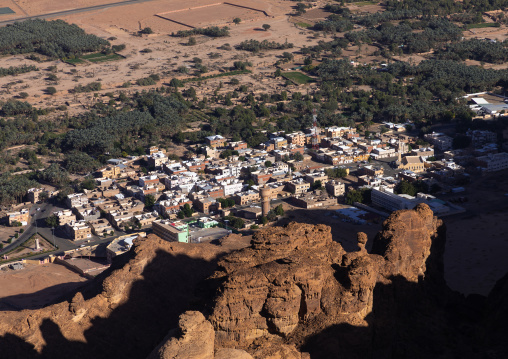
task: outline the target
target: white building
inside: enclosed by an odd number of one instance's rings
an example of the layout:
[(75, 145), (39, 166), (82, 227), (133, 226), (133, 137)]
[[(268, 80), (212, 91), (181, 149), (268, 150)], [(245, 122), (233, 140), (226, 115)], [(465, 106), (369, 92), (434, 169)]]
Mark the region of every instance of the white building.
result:
[(242, 191), (243, 187), (243, 185), (242, 183), (238, 181), (234, 181), (234, 182), (228, 184), (226, 183), (222, 184), (222, 187), (224, 191), (224, 196), (229, 196), (237, 193)]
[(501, 153), (493, 154), (489, 154), (485, 156), (478, 157), (477, 160), (478, 163), (483, 170), (487, 172), (493, 172), (503, 170), (508, 168), (508, 153), (503, 152)]
[(393, 211), (405, 209), (412, 209), (420, 203), (426, 203), (433, 210), (434, 214), (439, 215), (448, 213), (451, 209), (443, 203), (443, 202), (428, 194), (418, 193), (416, 197), (404, 194), (398, 195), (394, 193), (392, 189), (383, 186), (372, 189), (371, 198), (373, 204), (388, 210)]
[(69, 194), (67, 197), (66, 204), (71, 208), (88, 204), (89, 200), (85, 194), (81, 193), (75, 193), (73, 194)]
[(437, 148), (444, 151), (450, 149), (452, 146), (453, 138), (450, 137), (442, 133), (438, 133), (434, 132), (433, 133), (424, 135), (424, 139), (435, 146)]

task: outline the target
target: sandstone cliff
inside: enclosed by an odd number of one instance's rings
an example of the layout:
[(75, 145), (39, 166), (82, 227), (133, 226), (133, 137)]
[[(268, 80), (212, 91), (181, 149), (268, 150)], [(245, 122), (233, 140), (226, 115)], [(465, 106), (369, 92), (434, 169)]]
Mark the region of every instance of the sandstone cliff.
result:
[(478, 352), (489, 358), (505, 352), (506, 316), (508, 305), (504, 297), (508, 281), (501, 282), (488, 300), (464, 297), (449, 290), (443, 279), (442, 262), (446, 230), (426, 205), (419, 205), (413, 210), (395, 212), (383, 223), (383, 230), (374, 238), (371, 254), (365, 248), (368, 238), (363, 232), (358, 234), (358, 251), (348, 253), (333, 239), (329, 226), (292, 223), (285, 228), (275, 227), (257, 232), (249, 245), (237, 236), (231, 236), (216, 244), (191, 245), (165, 242), (154, 236), (137, 241), (126, 261), (110, 271), (109, 276), (74, 296), (72, 300), (37, 310), (0, 313), (0, 352), (11, 358), (113, 358), (233, 358), (293, 359), (326, 358), (478, 358)]

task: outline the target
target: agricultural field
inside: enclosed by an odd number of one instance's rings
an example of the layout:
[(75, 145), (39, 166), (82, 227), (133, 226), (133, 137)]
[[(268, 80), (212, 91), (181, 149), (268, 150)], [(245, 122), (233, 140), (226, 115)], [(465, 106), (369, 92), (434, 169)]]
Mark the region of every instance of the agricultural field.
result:
[(282, 74), (282, 76), (286, 78), (299, 84), (307, 84), (315, 81), (314, 79), (300, 72), (287, 72)]

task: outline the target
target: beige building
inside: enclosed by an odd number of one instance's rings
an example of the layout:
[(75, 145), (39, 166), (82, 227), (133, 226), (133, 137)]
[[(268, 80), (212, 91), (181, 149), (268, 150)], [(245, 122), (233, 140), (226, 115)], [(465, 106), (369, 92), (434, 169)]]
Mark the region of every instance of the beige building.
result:
[(320, 181), (322, 185), (323, 184), (328, 180), (328, 176), (323, 172), (316, 172), (312, 173), (305, 175), (304, 179), (312, 185), (317, 181)]
[(53, 214), (58, 217), (60, 227), (61, 226), (63, 226), (69, 223), (74, 222), (76, 221), (76, 217), (72, 211), (68, 209), (67, 210), (63, 210), (55, 212)]
[(108, 166), (98, 171), (99, 176), (102, 178), (117, 178), (120, 176), (121, 172), (121, 168), (118, 166)]
[(104, 234), (110, 235), (114, 230), (114, 229), (110, 223), (105, 219), (98, 219), (94, 220), (88, 221), (93, 233), (98, 236), (104, 236)]
[(426, 169), (424, 167), (424, 163), (419, 156), (406, 156), (401, 159), (401, 163), (399, 165), (398, 169), (410, 170), (416, 173), (422, 172)]
[(21, 223), (22, 226), (26, 226), (29, 222), (30, 221), (30, 217), (29, 210), (27, 209), (23, 209), (19, 211), (7, 213), (8, 223), (11, 227), (15, 222)]
[(86, 222), (82, 220), (83, 221), (76, 221), (66, 224), (66, 229), (71, 239), (75, 241), (84, 239), (91, 238), (92, 234), (91, 232), (92, 232), (91, 228)]
[(253, 202), (259, 202), (260, 198), (259, 193), (251, 190), (249, 191), (239, 193), (232, 198), (235, 200), (236, 205), (244, 205), (249, 204)]
[(341, 196), (345, 194), (345, 184), (341, 182), (335, 180), (331, 180), (326, 183), (325, 187), (328, 193), (332, 196), (336, 197)]
[(305, 145), (305, 139), (306, 137), (304, 133), (302, 132), (296, 132), (286, 135), (287, 141), (290, 144), (294, 144), (300, 147), (306, 146)]
[(310, 188), (310, 183), (305, 181), (302, 179), (298, 179), (286, 182), (286, 185), (287, 191), (292, 193), (296, 195), (299, 195), (307, 192)]
[(45, 189), (41, 188), (29, 188), (27, 192), (28, 199), (31, 203), (35, 203), (39, 202), (41, 198), (41, 194), (45, 193), (47, 196), (47, 192)]

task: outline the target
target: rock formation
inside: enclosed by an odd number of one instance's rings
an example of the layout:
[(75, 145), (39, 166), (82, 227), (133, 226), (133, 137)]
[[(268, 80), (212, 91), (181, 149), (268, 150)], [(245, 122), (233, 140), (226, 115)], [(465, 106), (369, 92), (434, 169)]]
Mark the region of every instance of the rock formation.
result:
[(355, 326), (367, 326), (366, 317), (373, 312), (374, 289), (378, 283), (389, 284), (393, 276), (403, 278), (408, 282), (416, 283), (424, 277), (432, 243), (438, 239), (442, 222), (436, 219), (427, 205), (419, 205), (415, 210), (395, 212), (384, 224), (383, 231), (375, 238), (372, 255), (366, 252), (365, 245), (368, 239), (364, 233), (358, 233), (359, 251), (347, 254), (339, 244), (333, 241), (329, 227), (292, 223), (286, 228), (272, 228), (256, 234), (250, 247), (230, 254), (219, 261), (220, 270), (213, 276), (224, 279), (210, 318), (217, 332), (216, 341), (219, 346), (249, 348), (255, 339), (266, 336), (278, 336), (292, 341), (310, 335), (308, 328), (324, 327), (339, 324), (347, 324)]
[(366, 250), (367, 235), (358, 233), (358, 251), (348, 253), (333, 239), (328, 226), (292, 223), (285, 227), (273, 227), (257, 232), (249, 245), (238, 236), (231, 236), (215, 244), (195, 244), (168, 243), (154, 236), (137, 241), (124, 263), (117, 263), (106, 278), (102, 278), (64, 302), (38, 310), (0, 313), (0, 352), (8, 357), (47, 358), (176, 358), (180, 359), (203, 358), (317, 359), (324, 358), (477, 358), (480, 352), (487, 358), (507, 357), (506, 330), (508, 279), (500, 281), (490, 297), (472, 296), (465, 298), (447, 287), (443, 278), (442, 262), (445, 239), (445, 227), (423, 203), (414, 209), (395, 212), (384, 222), (382, 231), (374, 238), (371, 253)]

